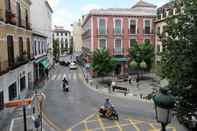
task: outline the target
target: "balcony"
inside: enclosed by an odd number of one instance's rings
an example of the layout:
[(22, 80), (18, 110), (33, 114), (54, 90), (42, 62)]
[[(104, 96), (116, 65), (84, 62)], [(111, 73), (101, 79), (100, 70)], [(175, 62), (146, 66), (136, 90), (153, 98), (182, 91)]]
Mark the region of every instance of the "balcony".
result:
[(13, 24), (11, 25), (16, 25), (16, 15), (10, 10), (6, 10), (6, 23)]
[(137, 30), (128, 29), (129, 36), (130, 35), (137, 35), (137, 34), (139, 31), (138, 30), (136, 31)]
[(115, 36), (122, 36), (123, 34), (123, 30), (119, 29), (121, 30), (117, 29), (114, 28), (113, 31)]
[(154, 35), (154, 31), (149, 29), (149, 30), (144, 29), (143, 32), (144, 35)]
[(116, 56), (123, 56), (124, 54), (124, 49), (122, 48), (114, 48), (113, 51), (113, 55)]
[(27, 22), (26, 23), (26, 29), (29, 30), (33, 30), (31, 28), (31, 24)]
[(9, 70), (8, 61), (0, 61), (0, 76), (8, 72)]

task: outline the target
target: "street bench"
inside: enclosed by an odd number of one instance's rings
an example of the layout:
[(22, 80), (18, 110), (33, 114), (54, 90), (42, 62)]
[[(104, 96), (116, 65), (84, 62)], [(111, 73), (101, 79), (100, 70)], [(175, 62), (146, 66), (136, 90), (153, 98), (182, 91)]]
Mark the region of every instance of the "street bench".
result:
[(119, 86), (112, 86), (112, 89), (114, 93), (116, 89), (123, 91), (124, 91), (124, 92), (125, 97), (128, 91), (128, 88), (123, 87)]

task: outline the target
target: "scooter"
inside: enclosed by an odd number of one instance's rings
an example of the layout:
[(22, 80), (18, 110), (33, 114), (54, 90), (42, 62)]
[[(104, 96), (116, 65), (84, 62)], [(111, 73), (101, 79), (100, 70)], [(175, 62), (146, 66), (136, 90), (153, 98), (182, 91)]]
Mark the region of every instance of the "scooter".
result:
[(63, 91), (65, 92), (69, 92), (69, 85), (68, 85), (64, 83), (63, 86)]
[(115, 110), (114, 106), (111, 107), (111, 111), (112, 111), (111, 115), (109, 116), (106, 115), (106, 108), (105, 110), (104, 106), (102, 106), (100, 107), (98, 112), (99, 112), (100, 117), (106, 118), (112, 120), (119, 120), (119, 116), (117, 111)]

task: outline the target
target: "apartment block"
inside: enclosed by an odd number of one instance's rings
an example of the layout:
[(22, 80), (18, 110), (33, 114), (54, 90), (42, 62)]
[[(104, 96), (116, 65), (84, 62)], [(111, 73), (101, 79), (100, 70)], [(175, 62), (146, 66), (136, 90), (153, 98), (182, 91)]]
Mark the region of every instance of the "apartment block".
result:
[(4, 108), (3, 107), (3, 103), (11, 100), (18, 99), (25, 97), (29, 89), (31, 89), (33, 85), (33, 66), (32, 62), (33, 56), (31, 40), (32, 30), (31, 32), (30, 15), (30, 8), (31, 2), (28, 0), (19, 0), (21, 1), (13, 0), (1, 0), (0, 3), (0, 104), (0, 109)]

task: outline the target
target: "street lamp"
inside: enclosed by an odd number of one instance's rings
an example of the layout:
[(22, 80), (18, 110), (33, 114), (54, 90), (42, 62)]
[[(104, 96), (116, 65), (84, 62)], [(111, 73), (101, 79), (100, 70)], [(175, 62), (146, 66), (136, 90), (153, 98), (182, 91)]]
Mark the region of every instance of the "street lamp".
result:
[(160, 91), (160, 93), (154, 96), (153, 99), (155, 106), (156, 117), (157, 121), (161, 123), (162, 130), (160, 131), (166, 131), (166, 128), (167, 124), (171, 122), (172, 112), (173, 107), (174, 109), (175, 100), (173, 96), (168, 94), (168, 90), (164, 88), (161, 88)]

